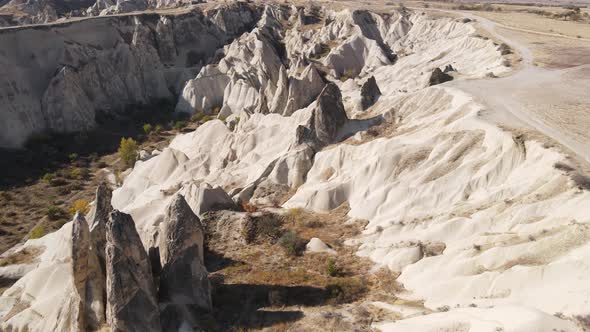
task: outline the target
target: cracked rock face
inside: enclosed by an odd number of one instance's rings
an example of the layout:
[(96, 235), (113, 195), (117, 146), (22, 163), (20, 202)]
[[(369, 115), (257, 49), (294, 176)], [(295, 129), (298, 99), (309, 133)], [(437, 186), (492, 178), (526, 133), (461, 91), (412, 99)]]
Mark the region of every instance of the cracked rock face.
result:
[(160, 331), (160, 324), (158, 302), (149, 258), (136, 231), (134, 221), (130, 215), (114, 210), (110, 215), (110, 219), (107, 225), (106, 234), (107, 241), (106, 250), (107, 317), (107, 322), (113, 331)]
[(361, 105), (363, 110), (365, 110), (372, 106), (378, 99), (381, 94), (381, 92), (377, 84), (374, 76), (372, 76), (361, 86)]
[(211, 304), (210, 285), (207, 271), (203, 263), (203, 249), (204, 235), (203, 228), (199, 219), (193, 212), (182, 195), (177, 194), (167, 208), (165, 218), (162, 224), (162, 232), (160, 240), (160, 252), (162, 267), (160, 278), (159, 298), (161, 303), (162, 313), (161, 317), (162, 329), (166, 331), (179, 330), (183, 326), (193, 326), (197, 323), (198, 315), (196, 309), (211, 311)]

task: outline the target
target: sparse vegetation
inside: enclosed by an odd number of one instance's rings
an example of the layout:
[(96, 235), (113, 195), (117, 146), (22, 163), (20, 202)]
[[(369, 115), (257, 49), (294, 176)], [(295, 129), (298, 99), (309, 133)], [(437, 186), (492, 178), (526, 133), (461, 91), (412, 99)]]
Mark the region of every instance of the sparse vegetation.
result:
[(328, 262), (326, 269), (326, 271), (327, 275), (331, 277), (335, 277), (341, 274), (342, 272), (340, 268), (341, 267), (338, 267), (335, 260), (333, 259), (329, 259)]
[(118, 151), (119, 156), (126, 167), (132, 167), (137, 159), (138, 157), (138, 145), (136, 141), (132, 138), (122, 138), (120, 144)]
[(81, 179), (82, 177), (82, 172), (80, 168), (75, 168), (70, 171), (69, 176), (72, 179)]
[(56, 206), (52, 205), (47, 208), (47, 217), (51, 220), (56, 221), (64, 217), (65, 214), (63, 210), (60, 208)]
[(50, 185), (51, 185), (51, 183), (55, 178), (56, 177), (55, 173), (45, 173), (47, 174), (43, 175), (42, 180), (46, 183)]
[(301, 208), (290, 208), (292, 209), (288, 209), (285, 215), (288, 222), (295, 223), (301, 222), (302, 217), (305, 211)]
[(262, 216), (255, 219), (256, 225), (256, 229), (257, 237), (264, 237), (271, 240), (273, 242), (280, 238), (283, 232), (282, 229), (282, 220), (271, 214), (267, 214)]
[(29, 237), (29, 239), (37, 239), (42, 237), (47, 234), (46, 233), (45, 227), (42, 225), (36, 225), (31, 231)]
[(9, 192), (3, 191), (1, 191), (0, 194), (0, 198), (1, 198), (5, 201), (10, 201), (12, 200), (12, 196)]
[(20, 251), (14, 253), (3, 258), (0, 258), (0, 267), (17, 264), (24, 264), (33, 262), (36, 257), (40, 254), (40, 250), (35, 247), (27, 247)]
[(150, 135), (153, 131), (153, 126), (151, 124), (147, 123), (142, 126), (143, 131), (146, 135)]
[(173, 127), (174, 129), (179, 130), (184, 129), (182, 128), (186, 127), (187, 123), (184, 121), (178, 120), (180, 121), (176, 121)]
[(468, 4), (461, 4), (452, 8), (455, 10), (478, 11), (502, 11), (501, 7), (495, 7), (488, 3), (483, 3), (485, 4), (472, 4), (474, 5)]
[(326, 288), (329, 294), (331, 301), (337, 304), (353, 302), (361, 298), (366, 294), (368, 290), (366, 286), (366, 282), (357, 277), (337, 277), (339, 278), (334, 278)]
[(197, 122), (201, 120), (204, 115), (204, 113), (202, 112), (197, 112), (191, 116), (190, 119), (191, 122)]

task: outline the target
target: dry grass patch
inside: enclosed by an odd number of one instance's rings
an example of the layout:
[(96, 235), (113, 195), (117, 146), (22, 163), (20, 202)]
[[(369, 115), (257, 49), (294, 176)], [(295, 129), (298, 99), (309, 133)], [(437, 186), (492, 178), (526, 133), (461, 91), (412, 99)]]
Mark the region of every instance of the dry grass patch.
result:
[(22, 250), (2, 258), (0, 258), (0, 267), (11, 265), (20, 264), (28, 264), (33, 262), (38, 257), (41, 252), (41, 248), (31, 247), (27, 247)]
[[(219, 308), (216, 319), (225, 322), (235, 329), (243, 328), (258, 330), (264, 327), (289, 327), (306, 315), (291, 312), (295, 308), (306, 313), (320, 309), (327, 312), (335, 312), (339, 306), (351, 303), (360, 304), (368, 300), (395, 300), (395, 294), (402, 289), (396, 280), (397, 275), (384, 270), (375, 273), (371, 272), (372, 262), (356, 255), (356, 247), (343, 245), (344, 240), (357, 236), (366, 225), (364, 221), (352, 222), (347, 216), (350, 207), (343, 205), (327, 213), (316, 213), (302, 209), (290, 209), (281, 213), (275, 210), (259, 211), (250, 215), (252, 225), (244, 227), (256, 234), (251, 241), (237, 241), (230, 246), (219, 243), (210, 243), (205, 261), (209, 264), (214, 286), (213, 305)], [(316, 236), (333, 248), (338, 254), (314, 253), (295, 254), (284, 247), (282, 240), (288, 234), (305, 243)], [(237, 298), (250, 305), (233, 307), (230, 303)], [(268, 316), (270, 311), (282, 318), (271, 322)], [(234, 317), (242, 317), (236, 321)], [(277, 233), (282, 235), (277, 239)]]

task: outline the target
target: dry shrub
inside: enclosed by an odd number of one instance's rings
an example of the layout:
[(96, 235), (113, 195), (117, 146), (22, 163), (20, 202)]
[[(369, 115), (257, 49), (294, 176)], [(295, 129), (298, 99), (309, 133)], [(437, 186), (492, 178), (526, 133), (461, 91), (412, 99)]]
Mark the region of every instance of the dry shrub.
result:
[(265, 240), (271, 243), (275, 243), (283, 234), (283, 221), (281, 217), (277, 215), (269, 213), (265, 213), (257, 216), (251, 215), (243, 226), (242, 233), (242, 237), (245, 239), (246, 243), (253, 243), (257, 240)]
[(88, 213), (90, 208), (89, 203), (86, 199), (80, 199), (75, 201), (69, 211), (72, 216), (78, 211), (84, 215)]
[(289, 255), (293, 256), (297, 256), (301, 255), (305, 248), (306, 241), (300, 238), (294, 231), (289, 231), (284, 234), (280, 238), (278, 243), (285, 251)]
[(252, 213), (257, 212), (258, 208), (254, 205), (247, 202), (243, 202), (241, 205), (243, 210), (246, 212)]
[(285, 215), (287, 220), (292, 223), (297, 223), (301, 221), (304, 213), (304, 210), (301, 208), (292, 208), (287, 210), (286, 215)]
[(354, 302), (362, 298), (367, 293), (368, 289), (366, 285), (366, 281), (358, 277), (339, 277), (334, 279), (327, 285), (326, 289), (328, 293), (331, 302), (338, 304), (349, 303)]

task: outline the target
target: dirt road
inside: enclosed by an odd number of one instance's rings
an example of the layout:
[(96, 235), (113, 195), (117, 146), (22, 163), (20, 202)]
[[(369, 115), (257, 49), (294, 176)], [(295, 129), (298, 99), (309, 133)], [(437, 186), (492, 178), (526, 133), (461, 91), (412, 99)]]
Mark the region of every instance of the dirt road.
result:
[[(564, 69), (548, 69), (535, 66), (533, 54), (530, 45), (515, 38), (514, 28), (507, 28), (503, 25), (469, 13), (459, 12), (465, 17), (476, 20), (478, 24), (496, 38), (506, 43), (522, 57), (522, 63), (519, 69), (508, 77), (456, 81), (449, 83), (448, 86), (456, 87), (469, 93), (489, 109), (482, 116), (501, 125), (514, 128), (524, 126), (534, 129), (560, 143), (586, 162), (590, 164), (590, 103), (590, 64)], [(532, 33), (545, 34), (541, 32)]]

